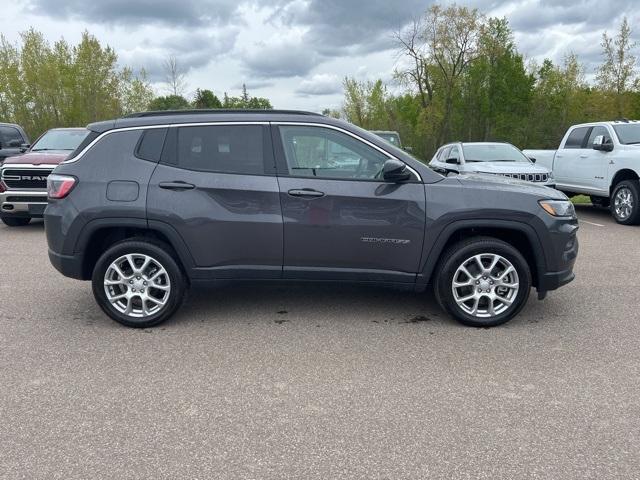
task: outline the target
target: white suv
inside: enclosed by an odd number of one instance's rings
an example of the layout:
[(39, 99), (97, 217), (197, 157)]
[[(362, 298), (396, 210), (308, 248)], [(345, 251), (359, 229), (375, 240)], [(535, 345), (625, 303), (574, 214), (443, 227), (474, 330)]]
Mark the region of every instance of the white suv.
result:
[(456, 142), (440, 147), (430, 162), (430, 167), (443, 174), (456, 173), (476, 173), (497, 175), (535, 183), (553, 188), (554, 184), (553, 176), (549, 168), (535, 164), (535, 160), (528, 158), (516, 147), (508, 143), (488, 142)]

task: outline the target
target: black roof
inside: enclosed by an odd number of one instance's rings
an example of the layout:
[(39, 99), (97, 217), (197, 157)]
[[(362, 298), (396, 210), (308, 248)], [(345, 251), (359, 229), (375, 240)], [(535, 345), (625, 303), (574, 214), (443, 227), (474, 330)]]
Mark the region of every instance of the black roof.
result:
[(87, 128), (98, 133), (117, 128), (174, 124), (217, 122), (246, 122), (291, 121), (326, 121), (331, 123), (331, 118), (312, 112), (292, 110), (235, 110), (216, 109), (212, 110), (179, 110), (143, 112), (131, 114), (119, 119), (91, 123)]
[(158, 116), (189, 115), (206, 114), (254, 114), (258, 113), (267, 114), (285, 114), (306, 115), (317, 116), (322, 115), (317, 113), (307, 111), (293, 110), (254, 109), (183, 109), (179, 110), (170, 110), (150, 111), (131, 113), (123, 118), (136, 118)]

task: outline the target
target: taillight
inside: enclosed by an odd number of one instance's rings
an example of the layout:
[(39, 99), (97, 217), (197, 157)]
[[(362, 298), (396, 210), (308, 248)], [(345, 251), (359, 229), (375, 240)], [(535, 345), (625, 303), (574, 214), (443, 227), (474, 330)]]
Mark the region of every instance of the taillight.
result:
[(47, 179), (47, 193), (49, 198), (54, 199), (61, 199), (66, 197), (74, 187), (77, 182), (76, 178), (71, 176), (54, 174), (50, 174)]

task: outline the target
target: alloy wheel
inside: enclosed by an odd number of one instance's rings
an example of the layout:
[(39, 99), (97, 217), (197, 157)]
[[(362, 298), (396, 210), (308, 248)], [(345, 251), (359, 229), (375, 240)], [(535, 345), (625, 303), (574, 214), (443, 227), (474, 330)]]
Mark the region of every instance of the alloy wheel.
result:
[(452, 290), (454, 299), (459, 308), (467, 314), (480, 318), (490, 318), (502, 314), (508, 310), (516, 299), (520, 286), (518, 274), (511, 262), (502, 256), (491, 253), (485, 253), (472, 256), (463, 262), (457, 269), (453, 277)]
[(614, 200), (614, 207), (615, 215), (621, 220), (625, 220), (630, 217), (633, 212), (634, 204), (634, 200), (632, 191), (627, 187), (621, 187), (616, 193)]
[(111, 263), (107, 269), (104, 278), (104, 288), (107, 299), (115, 309), (121, 313), (130, 317), (139, 318), (147, 317), (158, 313), (164, 308), (171, 293), (171, 283), (166, 269), (153, 257), (143, 254), (132, 253), (121, 256)]

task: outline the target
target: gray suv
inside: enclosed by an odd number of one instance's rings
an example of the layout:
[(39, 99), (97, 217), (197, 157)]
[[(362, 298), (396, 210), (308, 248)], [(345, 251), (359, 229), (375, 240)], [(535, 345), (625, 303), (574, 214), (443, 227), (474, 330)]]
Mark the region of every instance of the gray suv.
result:
[(145, 327), (160, 324), (177, 310), (191, 284), (251, 280), (356, 282), (397, 286), (423, 293), (431, 284), (440, 305), (460, 322), (473, 326), (495, 326), (511, 319), (525, 306), (531, 287), (537, 288), (539, 298), (574, 279), (572, 271), (578, 249), (576, 215), (565, 195), (551, 189), (511, 179), (471, 176), (445, 177), (375, 135), (350, 124), (314, 113), (283, 111), (186, 111), (178, 112), (148, 112), (89, 125), (90, 135), (48, 178), (49, 204), (44, 214), (50, 261), (65, 276), (92, 281), (94, 297), (106, 314), (126, 326)]

